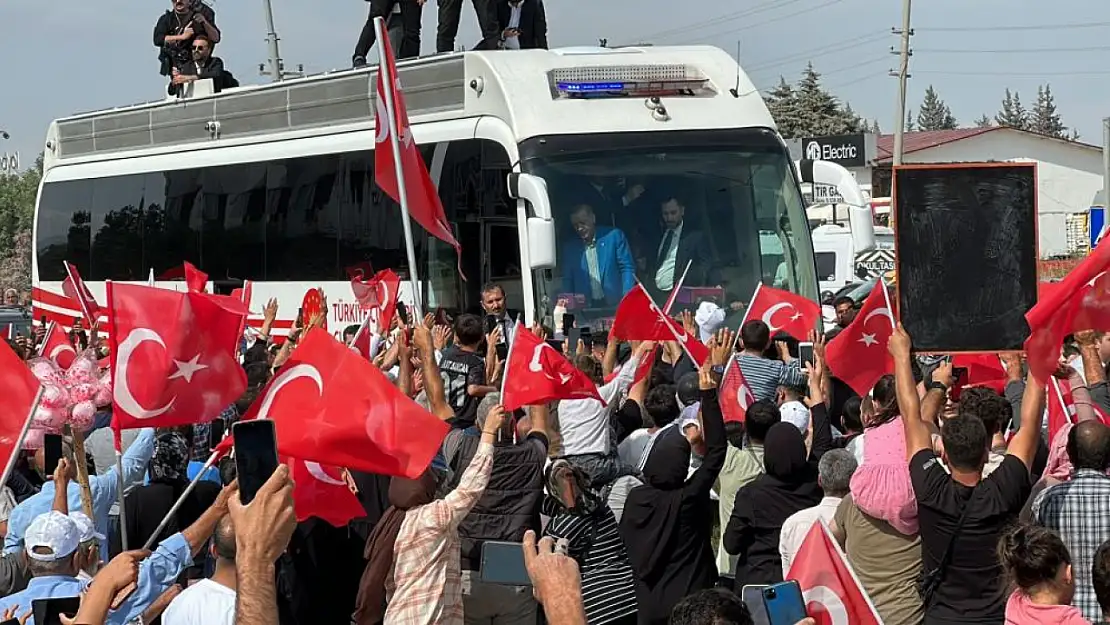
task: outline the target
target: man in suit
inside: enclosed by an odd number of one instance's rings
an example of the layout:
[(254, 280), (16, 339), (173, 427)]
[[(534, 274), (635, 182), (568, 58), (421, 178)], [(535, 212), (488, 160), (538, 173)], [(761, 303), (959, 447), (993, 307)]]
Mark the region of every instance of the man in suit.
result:
[(708, 238), (700, 231), (696, 230), (684, 221), (685, 207), (681, 200), (672, 194), (661, 204), (661, 217), (664, 230), (655, 248), (649, 251), (655, 254), (654, 261), (651, 265), (650, 283), (658, 295), (669, 294), (680, 279), (687, 263), (691, 263), (685, 286), (704, 286), (716, 283), (710, 281), (712, 259)]
[(510, 311), (506, 307), (506, 297), (504, 289), (500, 284), (491, 282), (484, 286), (481, 293), (481, 304), (484, 314), (488, 317), (492, 317), (501, 330), (501, 337), (499, 342), (506, 344), (512, 340), (512, 336), (515, 329), (515, 313)]
[(497, 15), (498, 25), (501, 31), (501, 49), (547, 49), (547, 27), (544, 7), (541, 0), (500, 0), (497, 5)]
[(623, 232), (615, 228), (597, 226), (597, 220), (592, 207), (587, 204), (579, 204), (572, 210), (571, 223), (579, 239), (570, 241), (565, 247), (563, 257), (566, 263), (564, 271), (564, 292), (585, 295), (590, 307), (612, 307), (617, 305), (621, 299), (635, 284), (635, 265), (627, 240)]

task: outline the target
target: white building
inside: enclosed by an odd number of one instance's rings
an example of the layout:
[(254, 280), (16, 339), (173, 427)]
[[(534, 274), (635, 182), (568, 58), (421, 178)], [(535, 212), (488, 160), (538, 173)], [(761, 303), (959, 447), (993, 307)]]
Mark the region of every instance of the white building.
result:
[[(1042, 259), (1069, 253), (1067, 242), (1067, 219), (1069, 215), (1087, 212), (1096, 202), (1096, 197), (1103, 188), (1102, 147), (1079, 142), (1068, 141), (1007, 127), (990, 127), (937, 131), (908, 132), (904, 136), (903, 163), (945, 163), (998, 161), (1033, 162), (1037, 164), (1037, 176), (1039, 252)], [(871, 164), (872, 196), (877, 197), (890, 196), (893, 135), (880, 135), (876, 142), (876, 157)]]

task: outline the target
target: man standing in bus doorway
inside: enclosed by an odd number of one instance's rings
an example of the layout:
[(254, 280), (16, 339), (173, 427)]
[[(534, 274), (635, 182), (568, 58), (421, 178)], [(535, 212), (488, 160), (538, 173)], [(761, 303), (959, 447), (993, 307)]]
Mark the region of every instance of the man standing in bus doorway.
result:
[(685, 286), (701, 286), (716, 285), (716, 281), (710, 281), (711, 253), (708, 240), (702, 232), (694, 229), (684, 221), (686, 206), (676, 195), (672, 194), (661, 204), (661, 216), (663, 232), (655, 249), (656, 256), (651, 275), (651, 283), (655, 288), (656, 294), (662, 299), (672, 291), (687, 263), (691, 263)]
[[(496, 283), (488, 283), (483, 287), (481, 295), (481, 304), (487, 318), (491, 318), (501, 330), (501, 337), (500, 342), (506, 344), (511, 341), (515, 327), (515, 315), (509, 312), (505, 305), (506, 301), (505, 291), (501, 285)], [(488, 327), (487, 334), (491, 331)]]
[[(436, 47), (437, 53), (452, 52), (454, 48), (460, 20), (463, 0), (438, 0), (438, 21)], [(472, 0), (482, 35), (482, 39), (474, 50), (497, 50), (500, 44), (501, 31), (498, 26), (495, 0)]]

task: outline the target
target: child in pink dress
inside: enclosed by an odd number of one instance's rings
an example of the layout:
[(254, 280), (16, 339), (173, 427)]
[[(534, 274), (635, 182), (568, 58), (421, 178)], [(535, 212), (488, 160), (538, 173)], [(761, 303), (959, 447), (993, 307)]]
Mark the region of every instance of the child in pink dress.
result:
[(886, 521), (896, 530), (905, 535), (918, 534), (918, 511), (909, 471), (902, 418), (898, 413), (892, 375), (880, 379), (873, 392), (876, 413), (867, 425), (867, 429), (858, 439), (857, 457), (861, 461), (850, 482), (850, 490), (855, 503), (861, 511), (872, 517)]

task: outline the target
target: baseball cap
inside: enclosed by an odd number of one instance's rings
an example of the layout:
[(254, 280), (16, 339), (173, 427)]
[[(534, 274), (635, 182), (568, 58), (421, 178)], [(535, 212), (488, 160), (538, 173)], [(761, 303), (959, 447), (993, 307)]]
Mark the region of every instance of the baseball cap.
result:
[[(35, 517), (24, 535), (25, 549), (28, 557), (34, 560), (48, 562), (61, 560), (70, 556), (77, 550), (80, 542), (80, 533), (76, 524), (68, 516), (56, 511), (51, 511)], [(50, 553), (37, 553), (35, 549), (47, 549)]]
[(810, 423), (810, 411), (801, 401), (789, 401), (784, 403), (779, 408), (782, 422), (792, 423), (803, 435), (808, 431)]
[(97, 531), (93, 522), (84, 512), (77, 511), (69, 514), (69, 517), (77, 527), (80, 542), (83, 543), (95, 540), (105, 540), (105, 536)]

